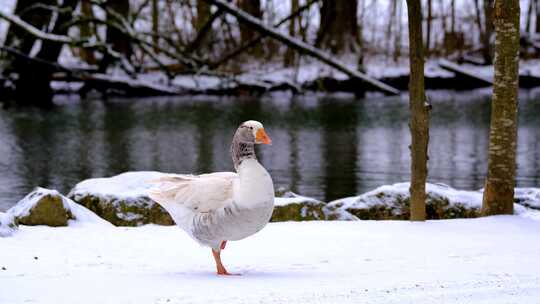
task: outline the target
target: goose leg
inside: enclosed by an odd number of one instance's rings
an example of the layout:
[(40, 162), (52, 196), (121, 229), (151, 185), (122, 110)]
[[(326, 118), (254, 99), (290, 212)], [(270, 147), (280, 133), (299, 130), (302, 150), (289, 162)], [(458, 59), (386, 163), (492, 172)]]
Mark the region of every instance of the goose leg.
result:
[(212, 253), (215, 260), (217, 270), (217, 274), (220, 275), (231, 275), (231, 274), (227, 272), (221, 261), (220, 252), (213, 249), (212, 248)]

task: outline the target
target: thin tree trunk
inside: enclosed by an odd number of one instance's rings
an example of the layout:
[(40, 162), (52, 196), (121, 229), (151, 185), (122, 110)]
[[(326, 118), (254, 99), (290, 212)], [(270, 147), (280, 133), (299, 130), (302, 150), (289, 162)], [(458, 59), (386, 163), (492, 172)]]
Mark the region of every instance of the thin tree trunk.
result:
[(157, 52), (157, 47), (159, 43), (159, 13), (158, 0), (152, 0), (152, 24), (153, 42), (155, 46), (154, 51)]
[(411, 113), (410, 124), (411, 137), (412, 141), (410, 148), (411, 152), (411, 171), (410, 200), (410, 219), (413, 221), (421, 221), (425, 220), (425, 205), (426, 195), (425, 188), (427, 176), (427, 169), (429, 133), (429, 108), (426, 103), (424, 84), (424, 58), (422, 28), (422, 13), (420, 0), (407, 0), (409, 24), (410, 79), (409, 86), (410, 110)]
[[(107, 42), (111, 44), (113, 49), (129, 58), (132, 53), (132, 49), (129, 37), (113, 27), (107, 27), (107, 36), (106, 38)], [(129, 0), (107, 0), (107, 7), (112, 11), (116, 13), (121, 16), (127, 20), (128, 18), (130, 7)], [(113, 14), (107, 14), (107, 20), (112, 23), (119, 23)]]
[[(261, 0), (239, 0), (239, 6), (241, 9), (257, 19), (262, 20), (263, 13), (261, 9)], [(247, 43), (252, 40), (253, 40), (257, 33), (250, 28), (250, 27), (240, 23), (240, 30), (241, 42), (242, 44)], [(255, 57), (262, 57), (263, 53), (263, 49), (261, 45), (262, 44), (258, 44), (250, 49), (249, 53)]]
[(483, 49), (482, 54), (486, 64), (490, 64), (493, 62), (492, 53), (493, 53), (491, 43), (491, 39), (493, 32), (493, 6), (494, 0), (484, 0), (484, 26)]
[[(89, 38), (95, 34), (95, 29), (93, 28), (91, 23), (83, 22), (80, 27), (81, 38)], [(84, 17), (89, 18), (94, 18), (92, 7), (90, 0), (81, 0), (81, 12)], [(81, 48), (80, 51), (81, 56), (84, 61), (91, 65), (96, 64), (96, 60), (94, 52), (91, 50)]]
[(535, 0), (535, 4), (536, 18), (536, 30), (535, 28), (536, 33), (540, 33), (540, 0)]
[(482, 23), (481, 12), (479, 2), (481, 0), (474, 0), (475, 14), (475, 20), (478, 27), (479, 36), (480, 44), (483, 44), (484, 42), (484, 34), (485, 36), (484, 29)]
[(534, 0), (529, 0), (529, 3), (527, 11), (526, 20), (525, 31), (526, 35), (529, 35), (530, 33), (531, 23), (532, 13), (534, 6)]
[(395, 1), (391, 1), (390, 4), (390, 16), (388, 19), (388, 23), (386, 31), (386, 50), (386, 54), (389, 58), (391, 52), (392, 32), (392, 26), (394, 25), (396, 12), (396, 6), (398, 1), (397, 0)]
[(455, 0), (451, 0), (451, 24), (450, 29), (452, 34), (455, 33)]
[[(300, 24), (300, 18), (299, 16), (294, 18), (289, 21), (289, 34), (291, 37), (295, 37), (298, 30), (299, 30)], [(287, 48), (284, 59), (284, 65), (287, 66), (293, 66), (296, 59), (296, 53), (293, 49)], [(299, 0), (291, 0), (291, 14), (292, 14), (298, 10), (299, 6)]]
[[(15, 81), (15, 98), (18, 105), (34, 105), (47, 107), (52, 105), (52, 97), (53, 93), (50, 85), (50, 72), (47, 66), (43, 65), (38, 65), (19, 56), (14, 57), (10, 55), (7, 70), (12, 70), (19, 75)], [(35, 4), (51, 5), (56, 4), (56, 1), (50, 0), (35, 1), (23, 0), (18, 0), (15, 10), (15, 15), (17, 15), (24, 21), (38, 29), (44, 29), (50, 22), (52, 15), (52, 11), (44, 8), (29, 8)], [(29, 55), (36, 41), (36, 37), (30, 34), (18, 26), (10, 24), (5, 45), (13, 48), (25, 55)]]
[(432, 11), (432, 0), (427, 0), (427, 11), (428, 15), (426, 21), (426, 42), (425, 53), (428, 57), (429, 56), (431, 44), (431, 36), (432, 18), (433, 20)]
[(196, 18), (193, 19), (193, 24), (195, 31), (199, 32), (205, 25), (210, 17), (211, 13), (211, 9), (210, 5), (203, 1), (197, 1), (196, 10), (197, 8), (197, 14)]
[(496, 35), (495, 52), (495, 61), (494, 65), (495, 71), (490, 132), (490, 138), (488, 156), (488, 171), (483, 198), (483, 204), (482, 211), (483, 215), (508, 214), (513, 214), (513, 203), (515, 180), (516, 158), (517, 126), (518, 84), (519, 53), (520, 11), (519, 0), (495, 0), (494, 21)]
[(393, 61), (397, 63), (401, 55), (402, 31), (402, 1), (396, 1), (397, 3), (397, 30), (394, 41), (394, 46)]

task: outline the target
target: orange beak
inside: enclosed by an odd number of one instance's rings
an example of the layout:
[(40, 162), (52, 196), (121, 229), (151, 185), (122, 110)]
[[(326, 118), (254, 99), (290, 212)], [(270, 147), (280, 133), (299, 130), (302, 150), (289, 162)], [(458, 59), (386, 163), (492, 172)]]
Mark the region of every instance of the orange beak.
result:
[(263, 128), (259, 129), (258, 129), (256, 133), (256, 143), (271, 144), (272, 142), (268, 135), (266, 133)]

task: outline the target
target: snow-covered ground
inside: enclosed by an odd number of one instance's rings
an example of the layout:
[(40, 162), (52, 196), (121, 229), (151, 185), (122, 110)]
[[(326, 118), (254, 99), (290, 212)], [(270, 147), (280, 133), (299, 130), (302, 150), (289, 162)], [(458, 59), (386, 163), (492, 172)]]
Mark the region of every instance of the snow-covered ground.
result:
[(94, 222), (61, 228), (22, 226), (14, 236), (0, 239), (0, 303), (376, 303), (538, 303), (540, 296), (540, 221), (518, 216), (498, 216), (478, 219), (432, 221), (417, 223), (402, 221), (383, 221), (272, 223), (255, 236), (242, 241), (229, 243), (222, 256), (230, 271), (242, 276), (216, 277), (210, 250), (199, 246), (178, 228), (150, 225), (134, 228), (112, 227)]

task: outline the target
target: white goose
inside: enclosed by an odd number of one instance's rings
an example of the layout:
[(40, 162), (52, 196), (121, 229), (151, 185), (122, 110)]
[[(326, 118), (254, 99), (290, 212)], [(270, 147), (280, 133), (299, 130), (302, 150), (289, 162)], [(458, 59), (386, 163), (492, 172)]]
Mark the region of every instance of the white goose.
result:
[(272, 214), (274, 203), (274, 189), (271, 177), (265, 169), (257, 160), (254, 148), (254, 144), (272, 144), (260, 121), (246, 121), (240, 125), (235, 134), (231, 146), (231, 153), (236, 173), (230, 172), (221, 172), (197, 175), (171, 175), (163, 177), (155, 181), (159, 185), (150, 191), (149, 196), (167, 210), (177, 225), (187, 232), (190, 236), (201, 244), (211, 248), (216, 263), (217, 275), (229, 275), (221, 261), (220, 252), (225, 248), (226, 242), (243, 239), (261, 230), (268, 222)]

